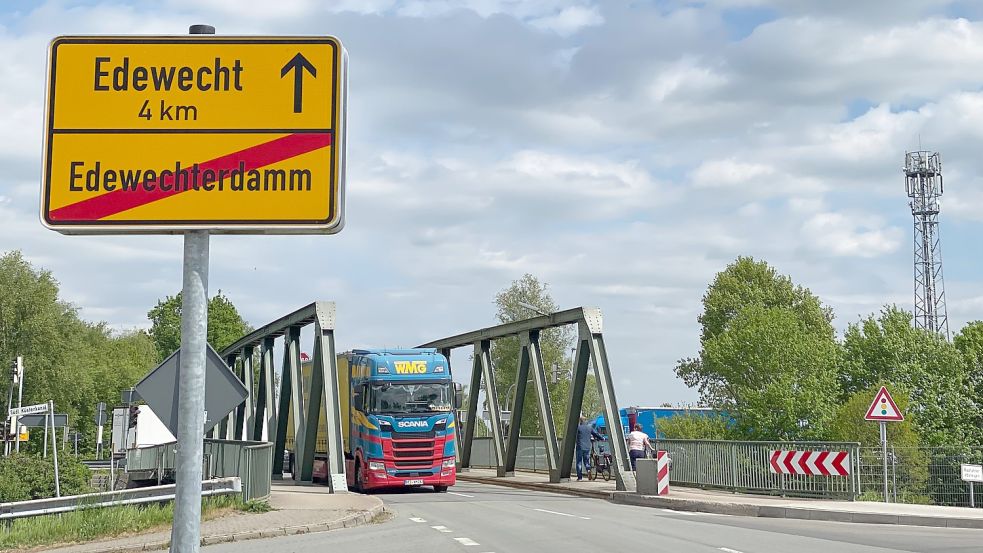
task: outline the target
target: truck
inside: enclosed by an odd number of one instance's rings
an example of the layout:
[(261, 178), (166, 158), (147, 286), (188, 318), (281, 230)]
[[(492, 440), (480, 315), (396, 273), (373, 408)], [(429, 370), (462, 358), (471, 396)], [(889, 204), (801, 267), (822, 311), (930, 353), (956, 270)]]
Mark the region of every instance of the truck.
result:
[[(455, 432), (455, 408), (457, 397), (448, 360), (433, 348), (357, 350), (337, 355), (338, 385), (347, 481), (350, 490), (366, 491), (384, 488), (430, 486), (437, 492), (444, 492), (456, 483)], [(321, 414), (313, 468), (314, 479), (328, 479), (326, 456), (326, 424)], [(310, 363), (303, 363), (304, 389), (310, 390)], [(293, 436), (292, 419), (288, 425), (288, 438)]]
[[(692, 416), (719, 417), (724, 415), (718, 410), (702, 407), (629, 407), (619, 409), (619, 416), (624, 434), (628, 434), (636, 423), (642, 425), (642, 431), (652, 438), (663, 438), (658, 429), (658, 419), (667, 419), (678, 416)], [(605, 420), (603, 415), (598, 415), (592, 424), (602, 435), (607, 433)]]
[(111, 445), (113, 454), (123, 455), (128, 449), (146, 447), (175, 442), (176, 440), (167, 427), (148, 405), (130, 405), (132, 406), (114, 408), (112, 412)]

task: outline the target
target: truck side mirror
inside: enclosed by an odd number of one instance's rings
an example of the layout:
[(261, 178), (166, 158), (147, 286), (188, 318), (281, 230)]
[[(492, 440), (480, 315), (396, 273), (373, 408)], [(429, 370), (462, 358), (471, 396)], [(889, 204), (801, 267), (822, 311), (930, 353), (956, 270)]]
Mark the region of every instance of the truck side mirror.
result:
[(454, 383), (455, 390), (455, 394), (454, 398), (455, 402), (454, 409), (460, 409), (464, 404), (464, 396), (463, 385), (459, 383)]

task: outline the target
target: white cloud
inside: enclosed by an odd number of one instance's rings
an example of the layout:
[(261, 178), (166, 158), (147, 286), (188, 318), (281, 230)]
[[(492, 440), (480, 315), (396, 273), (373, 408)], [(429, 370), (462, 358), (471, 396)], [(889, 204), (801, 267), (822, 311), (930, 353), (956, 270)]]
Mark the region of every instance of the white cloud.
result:
[(567, 36), (576, 33), (582, 29), (588, 27), (600, 25), (605, 21), (596, 8), (580, 6), (570, 6), (562, 9), (557, 13), (531, 20), (531, 24), (535, 27), (551, 31), (563, 36)]
[(902, 234), (899, 228), (882, 228), (876, 217), (872, 217), (861, 214), (846, 214), (834, 212), (822, 212), (814, 215), (804, 222), (802, 229), (804, 237), (811, 242), (812, 246), (829, 252), (836, 256), (872, 258), (895, 251), (900, 246)]
[(777, 172), (771, 166), (759, 163), (744, 162), (731, 158), (719, 160), (712, 160), (704, 162), (693, 172), (692, 177), (694, 183), (697, 187), (708, 188), (744, 186), (752, 186), (756, 188), (769, 186), (770, 183), (760, 181), (772, 176)]
[(692, 100), (694, 94), (698, 95), (720, 87), (726, 82), (726, 78), (708, 67), (700, 66), (696, 60), (688, 59), (683, 59), (671, 64), (657, 75), (649, 87), (651, 98), (657, 102), (662, 102), (675, 96), (675, 97), (687, 100)]

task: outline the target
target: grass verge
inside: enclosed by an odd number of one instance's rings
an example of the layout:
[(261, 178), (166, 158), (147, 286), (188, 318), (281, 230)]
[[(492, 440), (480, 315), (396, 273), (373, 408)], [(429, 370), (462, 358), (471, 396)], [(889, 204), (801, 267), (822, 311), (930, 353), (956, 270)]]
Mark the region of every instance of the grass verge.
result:
[[(0, 523), (0, 551), (24, 549), (45, 545), (80, 543), (101, 539), (141, 533), (168, 528), (173, 520), (173, 502), (162, 504), (137, 505), (87, 509), (58, 515), (50, 515), (14, 520), (8, 524)], [(210, 520), (237, 510), (252, 512), (263, 512), (261, 505), (269, 505), (264, 502), (251, 501), (244, 504), (238, 494), (205, 498), (202, 502), (202, 520)]]

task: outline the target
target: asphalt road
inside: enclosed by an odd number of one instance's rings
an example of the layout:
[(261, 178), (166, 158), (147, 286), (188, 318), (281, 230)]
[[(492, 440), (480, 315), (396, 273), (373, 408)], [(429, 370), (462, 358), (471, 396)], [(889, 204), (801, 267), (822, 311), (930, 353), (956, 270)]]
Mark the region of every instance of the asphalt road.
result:
[(983, 530), (953, 529), (736, 517), (720, 515), (682, 513), (651, 508), (616, 505), (602, 500), (581, 498), (462, 482), (443, 495), (423, 490), (380, 494), (395, 517), (388, 522), (332, 532), (217, 545), (203, 548), (207, 553), (301, 553), (330, 551), (432, 553), (449, 552), (482, 553), (540, 552), (545, 553), (626, 553), (630, 552), (679, 553), (830, 553), (938, 552), (953, 553), (983, 552)]

